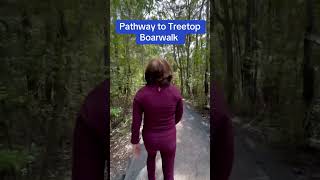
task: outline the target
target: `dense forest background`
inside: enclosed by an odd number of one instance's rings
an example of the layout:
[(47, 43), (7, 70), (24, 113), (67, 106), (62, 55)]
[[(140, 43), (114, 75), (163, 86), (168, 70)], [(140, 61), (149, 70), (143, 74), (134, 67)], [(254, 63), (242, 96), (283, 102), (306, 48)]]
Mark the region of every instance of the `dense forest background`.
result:
[(74, 120), (87, 93), (105, 78), (104, 53), (104, 26), (106, 22), (105, 1), (77, 0), (57, 0), (53, 1), (31, 0), (0, 0), (0, 7), (0, 179), (20, 179), (41, 180), (70, 178), (71, 166), (71, 149)]
[(241, 0), (237, 1), (233, 0), (224, 1), (217, 0), (211, 5), (214, 21), (209, 24), (215, 26), (212, 33), (214, 42), (211, 50), (214, 54), (214, 79), (223, 84), (230, 107), (236, 116), (247, 117), (249, 125), (259, 127), (260, 131), (271, 141), (297, 146), (319, 142), (320, 132), (320, 74), (319, 70), (320, 46), (319, 40), (320, 16), (320, 1), (304, 0)]

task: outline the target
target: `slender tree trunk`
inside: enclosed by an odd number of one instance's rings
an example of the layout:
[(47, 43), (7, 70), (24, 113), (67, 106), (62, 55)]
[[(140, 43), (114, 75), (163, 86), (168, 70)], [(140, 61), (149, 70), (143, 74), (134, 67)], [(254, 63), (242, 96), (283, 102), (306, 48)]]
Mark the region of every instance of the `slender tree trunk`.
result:
[(186, 75), (186, 86), (188, 94), (189, 95), (192, 100), (193, 98), (192, 89), (190, 83), (190, 67), (191, 69), (190, 64), (190, 47), (191, 39), (191, 35), (187, 35), (187, 53), (186, 51), (187, 58), (186, 56), (187, 60)]
[[(312, 66), (311, 60), (312, 48), (312, 43), (309, 39), (305, 38), (304, 41), (304, 49), (303, 70), (303, 96), (305, 104), (308, 108), (310, 105), (313, 97), (314, 91), (314, 70)], [(313, 5), (312, 0), (306, 0), (306, 7), (307, 19), (306, 34), (304, 35), (308, 36), (312, 34), (313, 32), (314, 26), (314, 22)]]
[(242, 79), (243, 83), (242, 83), (244, 91), (244, 97), (250, 101), (250, 102), (252, 106), (255, 102), (256, 98), (256, 88), (257, 90), (256, 84), (258, 63), (255, 55), (256, 49), (256, 29), (254, 24), (256, 23), (255, 18), (257, 16), (256, 11), (256, 1), (254, 0), (247, 0), (247, 10), (245, 31), (245, 51), (242, 64)]
[(180, 48), (181, 47), (177, 46), (177, 51), (179, 63), (180, 65), (179, 64), (180, 68), (179, 67), (180, 71), (179, 69), (180, 81), (180, 88), (181, 94), (183, 97), (184, 93), (184, 85), (183, 74), (183, 70), (182, 59), (180, 53)]
[[(213, 19), (210, 18), (209, 8), (210, 6), (210, 2), (211, 1), (207, 0), (206, 14), (207, 24), (207, 32), (210, 32), (206, 34), (206, 49), (205, 64), (204, 81), (204, 91), (207, 102), (206, 100), (205, 104), (209, 104), (208, 103), (209, 98), (207, 98), (209, 95), (209, 63), (211, 59), (211, 56), (210, 58), (211, 52), (212, 50), (213, 52), (213, 48), (209, 49), (209, 45), (210, 47), (214, 44), (212, 42), (210, 45), (210, 41), (209, 34), (213, 34), (214, 33), (209, 30), (211, 30), (210, 27), (214, 25), (211, 24), (212, 21), (213, 23)], [(213, 74), (210, 75), (213, 76)], [(209, 53), (210, 51), (210, 54)]]
[[(191, 35), (189, 34), (190, 35), (186, 35), (187, 42), (186, 43), (186, 57), (187, 55), (186, 60), (187, 60), (186, 75), (186, 84), (187, 92), (191, 99), (193, 99), (192, 90), (190, 83), (190, 68), (191, 70), (190, 61), (190, 51), (191, 39)], [(188, 0), (187, 0), (188, 14), (188, 18), (190, 21), (191, 17), (191, 2)]]
[(125, 58), (127, 62), (126, 71), (127, 69), (126, 79), (127, 79), (125, 87), (126, 99), (128, 99), (130, 95), (131, 91), (131, 82), (130, 84), (131, 80), (131, 71), (130, 58), (130, 54), (129, 39), (130, 37), (128, 36), (124, 38), (126, 39), (126, 40), (125, 57)]
[(54, 161), (55, 153), (59, 144), (59, 132), (61, 128), (60, 121), (61, 123), (61, 114), (63, 114), (65, 104), (67, 96), (67, 92), (65, 86), (67, 82), (64, 77), (68, 77), (68, 68), (64, 69), (62, 68), (64, 62), (63, 49), (65, 46), (65, 41), (67, 38), (67, 30), (65, 24), (64, 10), (58, 10), (59, 17), (58, 15), (58, 21), (59, 27), (57, 32), (58, 41), (55, 45), (55, 52), (57, 55), (56, 64), (57, 62), (56, 68), (54, 68), (53, 93), (54, 91), (53, 100), (53, 109), (54, 115), (52, 119), (48, 119), (47, 128), (47, 136), (46, 134), (47, 143), (44, 151), (43, 156), (42, 168), (40, 178), (41, 180), (47, 178), (48, 170), (54, 165)]
[(232, 23), (230, 17), (228, 1), (223, 0), (221, 3), (222, 3), (224, 14), (225, 19), (224, 20), (224, 30), (225, 46), (226, 50), (227, 70), (227, 88), (228, 92), (227, 99), (229, 104), (233, 104), (234, 96), (234, 80), (233, 73), (234, 75), (233, 49), (233, 42)]
[(233, 25), (234, 41), (235, 46), (234, 51), (235, 70), (235, 80), (233, 81), (237, 82), (236, 86), (238, 90), (237, 91), (237, 98), (242, 97), (242, 83), (241, 64), (241, 44), (240, 44), (241, 42), (239, 29), (240, 29), (239, 21), (238, 19), (239, 13), (236, 9), (236, 7), (235, 0), (231, 0), (232, 16), (234, 27)]

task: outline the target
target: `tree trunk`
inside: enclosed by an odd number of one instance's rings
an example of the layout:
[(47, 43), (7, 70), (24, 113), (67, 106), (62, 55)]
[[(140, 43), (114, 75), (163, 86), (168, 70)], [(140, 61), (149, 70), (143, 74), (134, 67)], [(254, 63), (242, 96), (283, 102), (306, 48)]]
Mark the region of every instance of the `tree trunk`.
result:
[(257, 86), (256, 88), (257, 70), (258, 66), (256, 56), (255, 58), (256, 42), (256, 34), (255, 25), (253, 25), (257, 22), (253, 19), (256, 15), (256, 9), (255, 0), (247, 0), (247, 13), (246, 17), (245, 36), (245, 51), (242, 64), (242, 78), (243, 84), (242, 82), (244, 93), (244, 97), (245, 99), (249, 99), (251, 105), (255, 104), (256, 96), (256, 92)]
[(238, 83), (236, 84), (237, 93), (237, 98), (242, 97), (242, 83), (241, 64), (241, 53), (242, 55), (241, 48), (241, 42), (240, 33), (239, 31), (240, 27), (238, 18), (239, 14), (239, 11), (236, 10), (236, 7), (235, 0), (231, 0), (232, 17), (234, 26), (233, 31), (235, 37), (234, 38), (235, 47), (234, 50), (235, 71), (235, 77), (234, 81)]
[[(193, 99), (192, 90), (192, 88), (190, 84), (190, 67), (191, 69), (190, 62), (190, 51), (191, 39), (191, 35), (189, 34), (190, 35), (186, 35), (187, 42), (186, 43), (186, 57), (187, 55), (186, 60), (187, 60), (186, 75), (186, 85), (188, 96), (192, 99)], [(191, 4), (189, 0), (187, 0), (188, 14), (188, 20), (192, 19), (191, 18)]]
[(191, 35), (187, 35), (187, 53), (186, 51), (187, 57), (186, 56), (187, 60), (186, 75), (186, 86), (188, 94), (192, 100), (192, 98), (193, 98), (191, 85), (190, 84), (190, 47), (191, 39)]
[(226, 51), (227, 69), (227, 88), (228, 92), (227, 97), (228, 103), (232, 105), (233, 104), (234, 94), (234, 81), (233, 76), (234, 72), (233, 61), (233, 49), (232, 51), (233, 46), (232, 25), (230, 17), (228, 1), (223, 0), (221, 3), (222, 3), (224, 14), (225, 19), (224, 20), (224, 30), (225, 45)]
[[(211, 51), (213, 51), (213, 48), (209, 49), (209, 43), (211, 48), (212, 44), (210, 41), (209, 35), (214, 33), (213, 32), (212, 33), (210, 27), (214, 25), (210, 23), (213, 22), (213, 19), (210, 18), (209, 10), (210, 5), (210, 1), (208, 0), (207, 1), (206, 13), (207, 25), (206, 43), (206, 49), (205, 64), (204, 81), (204, 91), (206, 99), (205, 105), (209, 104), (208, 102), (209, 98), (207, 98), (209, 95), (209, 63), (211, 59)], [(210, 75), (213, 76), (213, 74)], [(210, 51), (210, 55), (209, 53)], [(212, 66), (211, 68), (213, 68)]]
[[(314, 91), (314, 70), (312, 66), (311, 60), (312, 48), (312, 43), (308, 38), (304, 38), (304, 49), (303, 70), (303, 98), (306, 106), (309, 107), (311, 103), (313, 97)], [(306, 34), (304, 35), (309, 35), (313, 33), (314, 25), (314, 20), (313, 7), (312, 0), (306, 0), (306, 7), (307, 19)]]
[(183, 77), (183, 69), (182, 60), (180, 55), (180, 51), (178, 50), (180, 50), (179, 46), (177, 46), (177, 50), (178, 58), (180, 66), (179, 70), (180, 80), (180, 89), (182, 97), (184, 94), (184, 85), (183, 80), (184, 82)]

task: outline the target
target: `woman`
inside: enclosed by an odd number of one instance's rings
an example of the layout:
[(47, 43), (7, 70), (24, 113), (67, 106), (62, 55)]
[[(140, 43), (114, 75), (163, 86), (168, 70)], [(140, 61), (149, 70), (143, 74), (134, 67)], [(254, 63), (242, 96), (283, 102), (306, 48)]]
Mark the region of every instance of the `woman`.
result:
[(135, 156), (139, 156), (140, 152), (139, 139), (139, 134), (142, 118), (142, 113), (144, 116), (144, 121), (142, 135), (145, 146), (148, 154), (147, 160), (148, 180), (155, 180), (155, 160), (157, 151), (160, 151), (162, 159), (162, 165), (164, 180), (174, 180), (174, 163), (176, 147), (176, 129), (175, 125), (180, 121), (183, 113), (183, 104), (181, 95), (178, 89), (171, 84), (172, 76), (172, 71), (168, 62), (163, 59), (153, 59), (148, 64), (145, 71), (145, 79), (147, 84), (139, 90), (134, 97), (133, 106), (132, 129), (131, 144), (132, 142)]
[(211, 96), (212, 94), (211, 103), (211, 111), (210, 115), (211, 123), (213, 129), (212, 144), (211, 142), (212, 155), (211, 168), (213, 172), (212, 176), (214, 180), (228, 180), (231, 174), (234, 156), (234, 136), (232, 124), (231, 120), (232, 116), (228, 110), (224, 97), (223, 91), (219, 88), (220, 86), (214, 81), (211, 85)]
[(107, 116), (106, 110), (109, 110), (109, 96), (107, 92), (109, 92), (109, 80), (106, 80), (91, 91), (86, 98), (77, 117), (73, 137), (73, 153), (72, 176), (72, 180), (86, 180), (90, 179), (99, 180), (103, 180), (104, 178), (105, 161), (109, 162), (110, 158), (106, 150), (109, 146), (109, 130), (109, 116)]

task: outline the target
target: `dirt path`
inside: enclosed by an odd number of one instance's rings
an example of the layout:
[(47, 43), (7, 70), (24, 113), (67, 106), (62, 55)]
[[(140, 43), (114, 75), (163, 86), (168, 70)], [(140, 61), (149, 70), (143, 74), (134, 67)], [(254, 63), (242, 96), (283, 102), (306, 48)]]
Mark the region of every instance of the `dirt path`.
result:
[(239, 126), (235, 125), (235, 151), (233, 168), (230, 180), (300, 180), (304, 179), (294, 174), (291, 167), (285, 163), (282, 154), (265, 145), (262, 145), (261, 140), (254, 139), (255, 135), (249, 133), (248, 130)]
[[(230, 180), (305, 180), (310, 179), (314, 180), (318, 178), (308, 178), (301, 174), (294, 172), (299, 170), (285, 162), (284, 153), (280, 153), (269, 147), (264, 145), (245, 129), (239, 126), (235, 122), (235, 152), (233, 169)], [(185, 102), (183, 119), (177, 126), (177, 146), (175, 164), (175, 180), (210, 180), (210, 129), (209, 125), (204, 123), (200, 114), (195, 111), (195, 110)], [(130, 161), (126, 173), (125, 180), (147, 180), (146, 159), (147, 155), (143, 144), (140, 144), (143, 150), (140, 159), (130, 159)], [(159, 153), (157, 155), (157, 161), (156, 174), (157, 180), (163, 180), (161, 164), (161, 157)], [(293, 156), (297, 156), (297, 154), (293, 154)]]
[[(194, 111), (191, 106), (186, 103), (184, 105), (184, 113), (183, 118), (177, 126), (177, 144), (175, 164), (175, 180), (210, 180), (210, 138), (209, 136), (210, 132), (210, 128), (208, 124), (204, 123), (206, 121), (203, 121), (201, 115)], [(146, 159), (146, 152), (142, 143), (141, 145), (143, 149), (142, 156), (140, 159), (135, 159), (130, 161), (126, 175), (125, 180), (147, 180), (147, 171), (145, 163)], [(159, 153), (157, 154), (156, 169), (156, 174), (157, 180), (163, 179), (162, 173), (161, 162), (161, 157)]]

